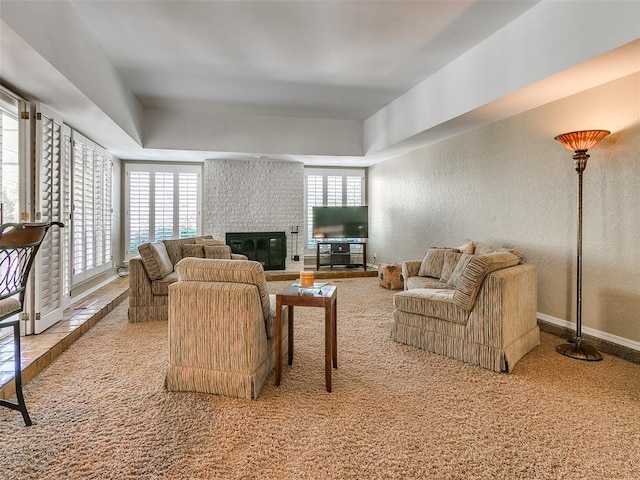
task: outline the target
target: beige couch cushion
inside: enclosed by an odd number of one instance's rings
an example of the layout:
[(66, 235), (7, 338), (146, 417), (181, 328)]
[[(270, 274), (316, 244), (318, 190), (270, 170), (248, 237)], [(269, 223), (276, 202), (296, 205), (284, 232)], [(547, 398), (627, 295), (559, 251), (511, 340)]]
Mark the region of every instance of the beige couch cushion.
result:
[(418, 271), (418, 276), (427, 276), (439, 279), (442, 272), (446, 252), (451, 251), (458, 251), (450, 248), (434, 248), (436, 247), (428, 249)]
[(461, 253), (468, 254), (473, 254), (475, 249), (475, 247), (474, 242), (468, 239), (466, 239), (463, 244), (458, 249)]
[(154, 280), (151, 284), (151, 290), (153, 295), (168, 295), (168, 289), (169, 285), (177, 281), (178, 280), (177, 273), (173, 272), (159, 280)]
[(461, 254), (455, 267), (453, 270), (447, 283), (453, 288), (456, 288), (459, 281), (466, 267), (473, 257), (473, 254)]
[(231, 250), (229, 246), (222, 244), (207, 244), (203, 245), (205, 258), (212, 259), (232, 259)]
[(448, 289), (453, 290), (453, 288), (438, 279), (431, 277), (412, 276), (405, 279), (406, 290), (414, 289), (418, 288), (441, 289)]
[(496, 251), (488, 254), (473, 255), (466, 264), (457, 283), (453, 298), (453, 302), (457, 305), (466, 310), (471, 310), (484, 279), (487, 274), (500, 269), (516, 265), (521, 262), (521, 258), (514, 254), (508, 251)]
[(455, 304), (453, 300), (454, 291), (450, 289), (413, 289), (397, 293), (393, 296), (395, 309), (399, 311), (440, 319), (461, 324), (466, 324), (469, 316), (469, 312)]
[(192, 243), (194, 244), (188, 244), (182, 245), (182, 258), (192, 257), (197, 258), (205, 258), (204, 245), (198, 244)]
[(195, 243), (201, 245), (222, 245), (226, 244), (223, 241), (215, 239), (208, 237), (198, 237), (196, 238), (195, 239)]
[(144, 267), (150, 280), (160, 280), (173, 271), (173, 267), (165, 246), (161, 241), (157, 243), (144, 243), (138, 246), (138, 250), (140, 254)]
[(450, 280), (454, 270), (463, 254), (455, 250), (451, 250), (446, 252), (445, 253), (443, 265), (440, 277), (440, 281), (447, 284)]
[(178, 276), (178, 281), (224, 282), (249, 284), (257, 286), (262, 306), (265, 322), (268, 320), (270, 309), (269, 297), (266, 290), (266, 281), (263, 266), (258, 262), (253, 261), (235, 260), (201, 259), (196, 258), (184, 258), (175, 266), (175, 270)]

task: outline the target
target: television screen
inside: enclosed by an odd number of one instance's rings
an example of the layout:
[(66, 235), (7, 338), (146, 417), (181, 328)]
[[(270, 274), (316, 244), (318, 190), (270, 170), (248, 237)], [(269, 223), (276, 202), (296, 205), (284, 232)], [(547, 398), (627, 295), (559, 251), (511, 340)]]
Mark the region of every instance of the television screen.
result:
[(336, 238), (340, 239), (353, 238), (368, 238), (368, 206), (321, 206), (319, 207), (313, 207), (312, 213), (313, 227), (313, 238)]

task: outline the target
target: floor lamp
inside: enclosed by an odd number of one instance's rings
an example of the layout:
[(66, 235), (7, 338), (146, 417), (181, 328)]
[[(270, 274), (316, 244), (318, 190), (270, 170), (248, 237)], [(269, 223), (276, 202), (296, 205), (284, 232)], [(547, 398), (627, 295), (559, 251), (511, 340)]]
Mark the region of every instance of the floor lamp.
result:
[(574, 152), (573, 159), (575, 163), (575, 169), (578, 175), (578, 204), (577, 249), (576, 324), (576, 335), (566, 343), (556, 347), (557, 353), (573, 358), (588, 361), (597, 361), (602, 360), (601, 354), (593, 347), (584, 343), (581, 330), (582, 326), (582, 190), (583, 186), (582, 175), (586, 167), (589, 156), (586, 152), (596, 146), (601, 140), (611, 133), (605, 130), (588, 130), (565, 133), (554, 137), (567, 148)]

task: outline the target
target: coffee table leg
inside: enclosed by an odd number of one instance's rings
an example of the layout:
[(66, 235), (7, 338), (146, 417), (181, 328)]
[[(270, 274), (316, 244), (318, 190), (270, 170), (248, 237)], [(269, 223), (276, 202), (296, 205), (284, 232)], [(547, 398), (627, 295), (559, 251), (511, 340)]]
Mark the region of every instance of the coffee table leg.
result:
[(332, 371), (331, 373), (333, 350), (333, 327), (334, 323), (332, 320), (333, 314), (331, 304), (325, 308), (325, 372), (326, 388), (327, 392), (331, 392), (331, 379)]
[(280, 385), (281, 377), (281, 367), (282, 345), (282, 308), (281, 299), (276, 295), (276, 307), (275, 330), (275, 385), (278, 386)]
[(288, 362), (291, 366), (293, 362), (294, 348), (294, 308), (291, 304), (288, 307)]
[(333, 368), (338, 368), (337, 357), (337, 298), (333, 303), (332, 307), (333, 329), (332, 353), (333, 363)]

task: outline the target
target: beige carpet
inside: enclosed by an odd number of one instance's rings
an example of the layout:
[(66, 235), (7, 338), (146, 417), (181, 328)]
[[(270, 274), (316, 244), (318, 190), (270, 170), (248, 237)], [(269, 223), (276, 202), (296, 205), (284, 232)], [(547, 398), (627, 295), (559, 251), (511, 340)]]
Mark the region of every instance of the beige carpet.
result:
[[(543, 333), (541, 345), (522, 359), (510, 375), (494, 373), (390, 341), (389, 334), (393, 293), (379, 287), (375, 278), (332, 280), (339, 292), (338, 314), (339, 366), (333, 377), (333, 394), (324, 391), (323, 356), (323, 318), (321, 309), (297, 308), (296, 353), (293, 367), (284, 366), (282, 385), (274, 388), (272, 375), (256, 401), (186, 393), (168, 393), (162, 388), (167, 354), (166, 322), (127, 324), (126, 303), (107, 316), (26, 387), (26, 400), (35, 425), (25, 429), (19, 414), (0, 408), (0, 479), (272, 479), (393, 479), (640, 479), (640, 366), (606, 354), (601, 363), (585, 363), (561, 357), (553, 349), (561, 340)], [(269, 283), (273, 292), (287, 283)]]

